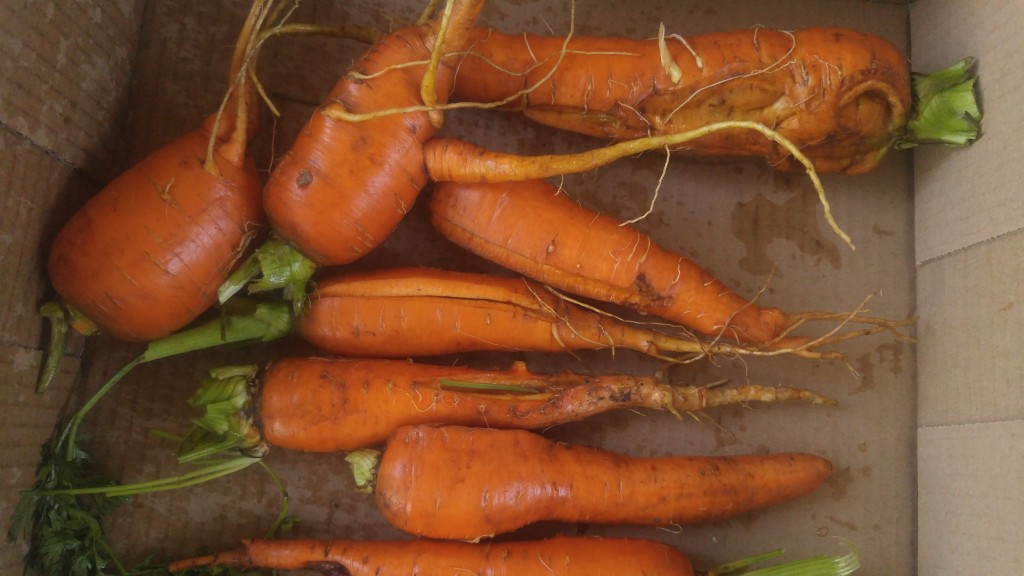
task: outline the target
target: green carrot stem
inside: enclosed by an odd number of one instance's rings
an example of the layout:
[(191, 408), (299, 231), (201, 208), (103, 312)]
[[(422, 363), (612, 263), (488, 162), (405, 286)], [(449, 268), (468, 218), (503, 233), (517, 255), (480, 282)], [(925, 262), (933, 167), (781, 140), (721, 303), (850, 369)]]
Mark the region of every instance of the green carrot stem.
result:
[(188, 487), (234, 473), (260, 461), (260, 459), (244, 456), (240, 456), (209, 465), (184, 474), (153, 480), (134, 483), (52, 490), (41, 490), (36, 493), (45, 496), (76, 495), (103, 495), (109, 497), (122, 497), (140, 494), (171, 490)]
[(725, 576), (747, 568), (754, 564), (779, 557), (785, 554), (785, 549), (778, 549), (746, 557), (717, 567), (707, 572), (705, 576)]
[(377, 465), (382, 455), (382, 451), (375, 449), (361, 449), (350, 452), (346, 455), (345, 459), (349, 464), (357, 488), (360, 492), (369, 493), (373, 492), (376, 474)]
[(256, 294), (282, 289), (284, 299), (291, 301), (295, 313), (300, 313), (305, 307), (309, 280), (318, 269), (317, 264), (278, 238), (271, 237), (252, 254), (236, 272), (232, 274), (218, 290), (218, 299), (223, 304), (235, 294), (247, 286), (249, 293)]
[(277, 533), (288, 521), (288, 516), (290, 504), (289, 494), (283, 480), (272, 469), (267, 463), (260, 458), (259, 464), (268, 475), (281, 494), (282, 501), (278, 516), (275, 521), (266, 533), (266, 538), (270, 538), (275, 537)]
[(50, 301), (41, 306), (40, 313), (49, 323), (49, 336), (48, 348), (42, 371), (36, 387), (36, 393), (43, 393), (52, 382), (58, 370), (61, 358), (65, 350), (68, 330), (68, 320), (64, 309), (57, 301)]
[(190, 404), (202, 412), (201, 416), (193, 420), (193, 428), (179, 445), (178, 458), (180, 462), (186, 462), (231, 450), (239, 450), (248, 455), (263, 455), (266, 451), (266, 446), (251, 414), (253, 390), (259, 370), (255, 365), (222, 367), (212, 370), (189, 400)]
[(817, 556), (747, 571), (753, 564), (778, 557), (784, 554), (784, 550), (776, 550), (744, 558), (718, 567), (702, 574), (706, 576), (848, 576), (860, 568), (859, 555), (852, 543), (842, 540), (842, 544), (850, 551), (844, 556)]
[(439, 384), (443, 388), (468, 389), (473, 390), (503, 392), (538, 393), (538, 390), (527, 387), (516, 385), (495, 383), (462, 381), (442, 379)]
[(288, 305), (280, 302), (260, 302), (206, 323), (150, 342), (143, 353), (123, 367), (90, 398), (71, 418), (61, 434), (59, 443), (67, 452), (68, 460), (77, 446), (76, 435), (81, 422), (98, 401), (133, 369), (140, 364), (176, 355), (213, 347), (224, 344), (252, 341), (271, 341), (287, 335), (291, 331), (292, 319)]
[(973, 72), (974, 59), (969, 57), (947, 68), (931, 74), (915, 76), (912, 81), (913, 105), (910, 118), (907, 124), (907, 133), (894, 145), (898, 148), (908, 148), (923, 144), (940, 144), (950, 146), (967, 146), (979, 137), (982, 114), (979, 108), (975, 91), (977, 79)]

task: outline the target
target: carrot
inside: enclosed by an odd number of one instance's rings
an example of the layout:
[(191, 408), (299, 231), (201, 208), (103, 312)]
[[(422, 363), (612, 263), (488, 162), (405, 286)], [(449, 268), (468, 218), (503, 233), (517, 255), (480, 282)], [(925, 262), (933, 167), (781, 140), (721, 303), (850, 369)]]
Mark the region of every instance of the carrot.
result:
[[(642, 40), (602, 37), (558, 37), (501, 33), (494, 30), (481, 30), (461, 64), (452, 97), (457, 100), (485, 103), (512, 99), (528, 118), (545, 125), (616, 140), (630, 140), (645, 136), (681, 133), (722, 121), (750, 121), (774, 128), (812, 160), (817, 172), (863, 173), (874, 169), (893, 146), (935, 141), (964, 145), (977, 137), (980, 115), (973, 97), (973, 80), (964, 75), (953, 90), (970, 96), (939, 118), (933, 114), (942, 106), (930, 94), (912, 91), (906, 56), (889, 42), (875, 36), (841, 28), (812, 28), (789, 32), (757, 27), (688, 37), (666, 36), (663, 27), (656, 39)], [(764, 157), (775, 169), (800, 169), (789, 151), (751, 131), (729, 130), (703, 137), (673, 151), (693, 156)], [(955, 127), (943, 123), (954, 119)]]
[(170, 562), (167, 570), (172, 573), (206, 568), (231, 567), (282, 570), (309, 570), (331, 575), (406, 576), (412, 574), (450, 575), (473, 574), (499, 574), (551, 576), (593, 575), (686, 576), (697, 574), (704, 576), (802, 576), (846, 576), (855, 572), (860, 566), (858, 553), (852, 544), (844, 542), (850, 551), (843, 556), (815, 556), (759, 568), (751, 566), (785, 555), (785, 550), (774, 550), (740, 559), (705, 571), (695, 571), (689, 558), (677, 550), (659, 542), (642, 538), (554, 536), (546, 539), (475, 543), (415, 539), (407, 541), (296, 540), (244, 540), (238, 549)]
[(250, 75), (255, 62), (259, 31), (267, 23), (271, 1), (255, 1), (234, 50), (229, 76), (230, 94), (219, 112), (210, 116), (203, 125), (161, 148), (114, 179), (76, 213), (59, 232), (50, 249), (47, 266), (50, 281), (64, 303), (102, 331), (120, 340), (151, 341), (187, 325), (216, 302), (216, 290), (243, 256), (248, 245), (264, 223), (261, 201), (261, 182), (246, 155), (247, 144), (258, 127), (257, 89)]
[(763, 307), (735, 293), (686, 256), (663, 249), (646, 234), (607, 215), (601, 215), (569, 199), (554, 186), (540, 179), (522, 182), (490, 184), (439, 183), (433, 190), (430, 206), (433, 226), (455, 244), (516, 272), (567, 292), (606, 302), (625, 305), (690, 328), (702, 334), (782, 348), (825, 344), (866, 332), (828, 336), (814, 340), (787, 336), (791, 330), (809, 319), (822, 319), (873, 324), (867, 332), (894, 328), (902, 323), (850, 314), (812, 313), (790, 315), (779, 309)]
[(443, 62), (427, 65), (440, 43), (447, 50), (461, 50), (465, 45), (466, 35), (482, 4), (482, 0), (459, 0), (449, 5), (450, 13), (428, 25), (405, 27), (381, 38), (332, 89), (325, 102), (299, 134), (290, 151), (276, 165), (265, 188), (264, 203), (272, 229), (305, 256), (321, 266), (353, 262), (383, 241), (408, 211), (427, 180), (421, 145), (438, 131), (428, 107), (446, 99), (453, 75), (449, 66)]
[(629, 538), (555, 537), (544, 540), (499, 542), (480, 544), (422, 540), (398, 541), (296, 540), (248, 540), (238, 549), (207, 556), (173, 562), (169, 567), (170, 572), (213, 566), (229, 566), (286, 570), (311, 570), (323, 573), (354, 576), (384, 576), (482, 574), (593, 576), (605, 575), (690, 576), (694, 573), (690, 559), (672, 547), (652, 540)]
[(684, 457), (636, 458), (588, 447), (555, 442), (528, 431), (458, 427), (408, 426), (395, 432), (380, 457), (374, 488), (377, 504), (384, 517), (398, 529), (418, 536), (462, 540), (474, 540), (508, 532), (542, 521), (663, 526), (712, 522), (787, 501), (812, 492), (832, 474), (830, 461), (810, 454), (792, 453), (720, 457)]
[(803, 389), (746, 385), (737, 388), (665, 385), (650, 377), (617, 374), (589, 376), (568, 372), (552, 374), (531, 373), (520, 361), (507, 370), (489, 370), (388, 360), (308, 357), (279, 359), (261, 371), (252, 366), (214, 369), (190, 402), (203, 411), (191, 438), (185, 442), (179, 455), (186, 459), (210, 446), (262, 452), (266, 445), (293, 450), (320, 452), (350, 451), (382, 445), (394, 431), (404, 425), (441, 423), (502, 428), (541, 429), (578, 420), (612, 410), (644, 408), (681, 414), (729, 404), (802, 400), (821, 405), (833, 405), (833, 401)]
[(624, 348), (670, 362), (684, 362), (712, 354), (774, 355), (787, 352), (810, 358), (842, 358), (841, 354), (811, 350), (805, 347), (764, 350), (755, 347), (703, 342), (690, 335), (674, 335), (637, 325), (573, 302), (530, 280), (432, 269), (400, 268), (331, 276), (318, 281), (305, 313), (296, 319), (296, 332), (301, 338), (327, 352), (347, 356), (392, 357), (429, 356), (474, 351), (516, 351), (557, 352)]

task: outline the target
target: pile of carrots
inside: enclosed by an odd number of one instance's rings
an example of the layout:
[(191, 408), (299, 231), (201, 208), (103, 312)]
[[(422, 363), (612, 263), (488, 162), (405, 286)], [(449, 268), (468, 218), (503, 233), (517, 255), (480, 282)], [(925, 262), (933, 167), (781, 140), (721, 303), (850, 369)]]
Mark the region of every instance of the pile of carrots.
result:
[[(675, 365), (726, 357), (760, 362), (785, 353), (811, 359), (842, 359), (842, 351), (821, 348), (871, 334), (900, 332), (912, 320), (875, 318), (856, 309), (844, 312), (785, 312), (726, 285), (689, 256), (659, 247), (647, 233), (570, 200), (534, 170), (542, 160), (511, 156), (492, 164), (491, 152), (436, 138), (450, 110), (474, 103), (517, 109), (541, 124), (622, 140), (681, 133), (691, 139), (666, 148), (667, 154), (765, 158), (776, 168), (862, 173), (874, 169), (897, 141), (910, 141), (907, 126), (915, 108), (905, 56), (880, 38), (845, 30), (736, 30), (676, 41), (518, 36), (475, 27), (484, 0), (451, 0), (435, 14), (379, 37), (327, 96), (263, 183), (246, 151), (261, 122), (258, 48), (282, 22), (274, 0), (255, 0), (235, 50), (226, 104), (203, 125), (126, 171), (69, 220), (50, 247), (49, 271), (62, 316), (121, 340), (155, 343), (187, 333), (199, 317), (215, 319), (229, 310), (216, 296), (260, 241), (282, 252), (262, 252), (264, 283), (281, 287), (281, 277), (303, 268), (288, 326), (252, 339), (296, 336), (320, 351), (317, 357), (275, 358), (264, 366), (228, 368), (215, 373), (196, 394), (194, 404), (206, 411), (182, 445), (183, 460), (214, 447), (262, 455), (269, 446), (312, 452), (381, 450), (369, 471), (380, 513), (396, 527), (422, 539), (405, 542), (250, 541), (239, 550), (179, 561), (172, 571), (224, 564), (356, 574), (486, 572), (502, 567), (510, 573), (623, 574), (622, 557), (637, 574), (693, 574), (691, 562), (677, 550), (643, 539), (554, 538), (537, 541), (489, 541), (535, 522), (594, 523), (671, 526), (714, 521), (810, 495), (830, 477), (833, 464), (819, 455), (784, 452), (743, 456), (642, 458), (546, 439), (544, 429), (615, 409), (643, 408), (695, 414), (723, 404), (801, 400), (824, 406), (834, 402), (807, 390), (749, 385), (737, 388), (671, 387), (650, 376), (533, 373), (520, 363), (500, 372), (406, 360), (486, 351), (561, 354), (604, 349), (614, 358), (637, 354)], [(385, 240), (433, 179), (428, 208), (438, 236), (507, 270), (501, 275), (409, 267), (354, 272), (333, 268), (362, 258)], [(813, 320), (830, 324), (821, 334), (797, 333)], [(624, 318), (623, 314), (659, 317), (657, 325)], [(745, 125), (765, 125), (772, 139)]]

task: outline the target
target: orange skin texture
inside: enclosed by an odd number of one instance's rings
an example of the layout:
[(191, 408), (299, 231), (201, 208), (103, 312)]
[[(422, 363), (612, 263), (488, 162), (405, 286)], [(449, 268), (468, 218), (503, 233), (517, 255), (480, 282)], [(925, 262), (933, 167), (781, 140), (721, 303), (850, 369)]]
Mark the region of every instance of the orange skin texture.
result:
[[(426, 112), (391, 114), (360, 122), (336, 121), (318, 110), (300, 132), (291, 150), (275, 166), (264, 192), (265, 207), (273, 230), (306, 256), (322, 265), (338, 265), (355, 261), (380, 244), (389, 235), (412, 206), (428, 179), (423, 156), (423, 144), (437, 132)], [(323, 106), (338, 104), (351, 113), (368, 113), (390, 109), (424, 105), (419, 90), (426, 66), (387, 68), (409, 62), (428, 60), (437, 34), (431, 26), (405, 27), (381, 39), (354, 65), (353, 70), (372, 77), (358, 80), (346, 74), (333, 88)], [(464, 14), (454, 16), (445, 46), (456, 50), (461, 44), (460, 28), (473, 21), (482, 1), (468, 1)], [(442, 64), (437, 73), (438, 102), (445, 102), (451, 85), (452, 70)]]
[(678, 457), (636, 458), (589, 447), (555, 442), (533, 432), (449, 426), (442, 427), (414, 426), (399, 429), (389, 441), (378, 467), (375, 490), (378, 507), (388, 521), (401, 530), (422, 537), (471, 540), (509, 532), (540, 521), (663, 526), (712, 522), (784, 502), (815, 491), (831, 474), (831, 462), (814, 455), (795, 453), (717, 457)]
[(777, 308), (762, 308), (735, 293), (686, 256), (664, 250), (639, 230), (579, 205), (544, 180), (490, 184), (438, 183), (433, 191), (430, 207), (434, 227), (455, 244), (514, 271), (567, 292), (627, 306), (644, 313), (653, 314), (707, 335), (722, 335), (749, 343), (766, 343), (777, 338), (789, 319)]
[(352, 576), (407, 576), (417, 574), (437, 576), (457, 576), (467, 574), (482, 576), (693, 576), (693, 566), (687, 557), (670, 546), (650, 540), (630, 538), (555, 537), (544, 540), (476, 543), (420, 540), (399, 541), (293, 540), (247, 540), (240, 549), (209, 556), (175, 562), (169, 566), (172, 573), (194, 567), (221, 565), (282, 570), (317, 570), (329, 574), (344, 574)]
[(397, 358), (438, 355), (474, 351), (513, 351), (564, 352), (568, 350), (592, 350), (619, 347), (647, 354), (659, 351), (695, 352), (698, 347), (694, 340), (684, 340), (622, 322), (572, 304), (554, 295), (541, 285), (521, 278), (511, 278), (419, 268), (399, 268), (335, 276), (318, 281), (307, 310), (295, 323), (300, 337), (327, 352), (349, 356)]
[[(587, 376), (570, 373), (534, 374), (517, 362), (509, 370), (488, 370), (377, 359), (313, 358), (285, 358), (274, 363), (263, 373), (259, 405), (259, 420), (264, 439), (271, 445), (296, 450), (320, 452), (346, 451), (382, 445), (395, 430), (405, 425), (440, 423), (490, 427), (539, 429), (580, 419), (614, 409), (645, 408), (663, 410), (674, 404), (680, 410), (703, 408), (708, 399), (701, 389), (687, 389), (675, 399), (673, 389), (650, 378), (623, 375)], [(532, 389), (534, 393), (483, 391), (443, 386), (443, 381), (512, 385)]]
[[(162, 337), (188, 324), (217, 301), (216, 290), (243, 257), (245, 246), (264, 221), (261, 201), (262, 185), (252, 166), (238, 166), (215, 152), (215, 161), (221, 176), (215, 176), (203, 168), (209, 137), (208, 127), (185, 134), (124, 172), (84, 205), (59, 232), (49, 252), (48, 273), (53, 287), (65, 302), (78, 309), (104, 332), (120, 340), (147, 341)], [(221, 131), (232, 128), (229, 119)]]
[[(756, 121), (780, 132), (810, 158), (819, 172), (864, 173), (877, 165), (905, 126), (910, 103), (910, 75), (906, 55), (884, 39), (842, 28), (811, 28), (789, 33), (759, 27), (693, 36), (686, 39), (701, 62), (678, 39), (666, 38), (667, 47), (682, 77), (675, 83), (662, 64), (656, 40), (574, 36), (555, 74), (522, 99), (509, 105), (523, 107), (526, 116), (542, 124), (614, 140), (683, 132), (723, 120)], [(453, 101), (497, 102), (539, 82), (556, 62), (564, 40), (560, 37), (504, 34), (493, 30), (477, 30), (471, 56), (464, 58), (452, 94)], [(679, 153), (701, 156), (766, 158), (773, 167), (785, 170), (804, 170), (787, 152), (758, 133), (747, 130), (728, 130), (688, 142)]]

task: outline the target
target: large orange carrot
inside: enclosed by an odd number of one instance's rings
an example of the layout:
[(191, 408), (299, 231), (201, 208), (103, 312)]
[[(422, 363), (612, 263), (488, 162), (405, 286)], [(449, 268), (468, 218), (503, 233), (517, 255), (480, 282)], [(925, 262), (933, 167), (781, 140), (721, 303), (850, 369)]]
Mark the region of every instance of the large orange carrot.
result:
[(690, 576), (694, 573), (690, 559), (672, 547), (652, 540), (629, 538), (555, 537), (543, 540), (476, 543), (435, 541), (416, 539), (409, 541), (246, 540), (240, 549), (170, 563), (170, 572), (213, 566), (229, 566), (286, 570), (310, 570), (352, 576), (406, 576), (418, 574), (437, 576), (468, 574), (483, 575), (490, 574), (561, 576)]
[(795, 453), (721, 457), (630, 457), (594, 448), (557, 442), (528, 431), (457, 427), (410, 426), (400, 429), (389, 441), (381, 457), (375, 482), (376, 503), (387, 520), (399, 529), (418, 536), (464, 540), (473, 540), (512, 531), (539, 521), (577, 522), (662, 526), (711, 522), (784, 502), (812, 492), (831, 475), (831, 462), (815, 455)]
[[(263, 444), (294, 450), (321, 452), (350, 451), (382, 445), (398, 427), (414, 424), (453, 424), (502, 428), (541, 429), (618, 409), (666, 410), (679, 414), (729, 404), (802, 400), (827, 406), (833, 401), (805, 390), (751, 385), (736, 387), (680, 387), (661, 384), (656, 378), (615, 374), (590, 376), (573, 373), (539, 374), (530, 372), (520, 361), (507, 370), (489, 370), (375, 359), (315, 358), (281, 358), (262, 371), (252, 367), (226, 367), (214, 370), (192, 398), (192, 405), (204, 410), (191, 441), (186, 442), (181, 457), (212, 442), (225, 449), (225, 440), (234, 439), (232, 447), (247, 451), (262, 448)], [(226, 421), (223, 406), (231, 406)]]
[[(789, 315), (777, 308), (765, 308), (729, 289), (688, 257), (660, 248), (646, 233), (576, 203), (552, 185), (542, 180), (495, 184), (439, 183), (434, 190), (430, 205), (434, 227), (455, 244), (514, 271), (567, 292), (607, 302), (625, 305), (688, 327), (706, 335), (723, 336), (745, 342), (785, 347), (809, 343), (807, 338), (784, 338), (791, 327), (814, 317), (874, 324), (877, 329), (892, 328), (898, 323), (846, 314), (817, 313)], [(830, 336), (817, 344), (837, 339)]]
[(204, 125), (161, 148), (113, 180), (74, 215), (60, 231), (50, 249), (47, 268), (50, 281), (63, 302), (101, 330), (119, 339), (147, 341), (162, 337), (188, 324), (217, 301), (216, 290), (244, 255), (247, 246), (264, 221), (261, 200), (261, 183), (246, 156), (247, 144), (258, 126), (257, 92), (250, 76), (257, 48), (257, 34), (268, 18), (269, 1), (257, 0), (254, 4), (235, 48), (230, 70), (231, 92), (220, 113), (209, 116)]
[[(445, 19), (440, 18), (431, 25), (406, 27), (381, 38), (333, 88), (322, 108), (315, 112), (289, 151), (274, 168), (264, 193), (265, 207), (273, 230), (306, 257), (321, 265), (342, 264), (357, 260), (385, 239), (411, 207), (427, 179), (422, 150), (422, 144), (438, 130), (424, 105), (446, 101), (453, 72), (444, 62), (436, 69), (436, 87), (425, 98), (421, 89), (427, 68)], [(466, 34), (482, 4), (482, 0), (457, 0), (454, 4), (443, 44), (446, 50), (460, 50), (465, 46)]]
[[(515, 351), (558, 352), (623, 348), (677, 363), (708, 354), (774, 354), (782, 351), (717, 343), (706, 344), (689, 335), (673, 335), (628, 322), (567, 300), (543, 285), (521, 278), (511, 278), (431, 269), (403, 268), (339, 275), (319, 280), (305, 313), (296, 319), (297, 335), (321, 349), (339, 355), (375, 357), (402, 357), (439, 355), (473, 351)], [(808, 358), (835, 358), (841, 355), (800, 348), (785, 350)]]
[[(810, 158), (818, 172), (862, 173), (873, 169), (896, 142), (933, 141), (936, 124), (917, 120), (908, 127), (911, 105), (911, 80), (905, 55), (892, 44), (876, 36), (839, 28), (814, 28), (788, 32), (759, 27), (687, 37), (671, 36), (648, 40), (599, 37), (566, 38), (501, 33), (482, 29), (461, 64), (452, 99), (480, 102), (504, 101), (512, 97), (527, 117), (546, 125), (617, 140), (684, 132), (722, 121), (752, 121), (774, 129)], [(700, 156), (763, 157), (776, 169), (802, 169), (785, 149), (751, 130), (728, 130), (689, 142), (675, 152)], [(956, 124), (966, 131), (942, 135), (952, 143), (965, 143), (977, 136), (977, 124), (966, 118)], [(959, 110), (980, 117), (972, 105)], [(927, 107), (929, 102), (914, 102), (917, 108)]]

